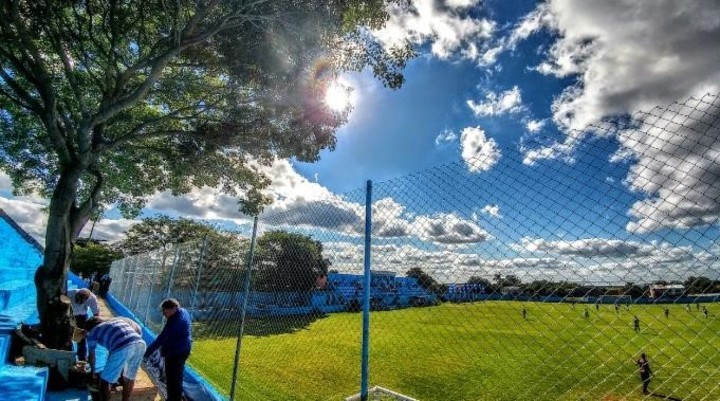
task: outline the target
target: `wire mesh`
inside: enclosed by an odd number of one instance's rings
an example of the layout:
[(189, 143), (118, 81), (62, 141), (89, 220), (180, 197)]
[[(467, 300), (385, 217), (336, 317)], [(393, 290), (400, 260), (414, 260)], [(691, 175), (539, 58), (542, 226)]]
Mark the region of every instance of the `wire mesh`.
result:
[[(373, 185), (371, 244), (369, 382), (403, 398), (425, 400), (637, 400), (649, 397), (689, 400), (720, 400), (720, 306), (720, 271), (717, 222), (720, 209), (719, 97), (710, 95), (575, 133), (564, 142), (538, 137), (527, 138), (519, 147), (498, 147), (478, 158), (453, 163)], [(175, 297), (192, 312), (196, 331), (191, 363), (226, 395), (236, 385), (236, 400), (335, 400), (357, 395), (361, 379), (364, 230), (365, 190), (349, 193), (276, 205), (283, 211), (262, 217), (252, 269), (237, 383), (231, 377), (250, 240), (192, 243), (116, 262), (113, 266), (114, 293), (157, 331), (162, 322), (155, 306), (167, 295)], [(638, 362), (644, 353), (653, 372), (645, 392)]]

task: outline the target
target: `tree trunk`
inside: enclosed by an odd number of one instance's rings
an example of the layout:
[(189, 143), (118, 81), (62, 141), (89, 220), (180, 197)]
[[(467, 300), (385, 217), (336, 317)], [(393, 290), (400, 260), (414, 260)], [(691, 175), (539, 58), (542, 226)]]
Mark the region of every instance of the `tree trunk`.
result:
[(73, 234), (74, 230), (72, 214), (76, 199), (81, 170), (75, 168), (63, 170), (61, 174), (50, 201), (44, 258), (43, 263), (35, 274), (35, 282), (37, 294), (37, 307), (40, 319), (43, 342), (47, 347), (55, 349), (71, 349), (72, 345), (71, 340), (72, 332), (70, 322), (70, 303), (68, 298), (63, 295), (66, 289), (67, 273), (72, 252)]

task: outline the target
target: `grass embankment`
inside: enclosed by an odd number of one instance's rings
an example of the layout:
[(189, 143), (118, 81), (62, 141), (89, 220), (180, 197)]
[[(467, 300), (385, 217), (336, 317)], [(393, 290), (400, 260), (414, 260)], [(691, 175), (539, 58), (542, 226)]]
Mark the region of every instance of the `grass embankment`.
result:
[[(370, 385), (380, 385), (422, 400), (640, 400), (639, 381), (633, 361), (642, 351), (648, 354), (655, 375), (650, 388), (657, 394), (684, 400), (720, 400), (720, 321), (714, 314), (720, 305), (711, 304), (708, 319), (693, 306), (689, 313), (684, 305), (671, 305), (669, 318), (664, 316), (663, 305), (633, 306), (616, 312), (612, 305), (588, 306), (589, 317), (584, 317), (585, 305), (508, 302), (480, 302), (469, 304), (446, 304), (434, 307), (375, 312), (371, 315)], [(236, 400), (339, 400), (358, 391), (360, 379), (361, 314), (341, 313), (301, 324), (291, 318), (250, 322), (249, 331), (259, 334), (243, 337), (239, 383)], [(191, 364), (224, 392), (229, 392), (236, 338), (197, 339), (191, 359)], [(280, 332), (287, 323), (294, 323), (295, 331), (271, 335), (264, 327)], [(640, 319), (641, 333), (633, 331), (633, 314)], [(527, 320), (522, 318), (522, 308), (527, 310)]]

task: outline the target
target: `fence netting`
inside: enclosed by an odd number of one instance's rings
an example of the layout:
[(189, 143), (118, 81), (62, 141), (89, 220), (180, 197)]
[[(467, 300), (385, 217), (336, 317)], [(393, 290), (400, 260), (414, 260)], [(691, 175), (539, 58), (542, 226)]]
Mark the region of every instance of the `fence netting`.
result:
[[(465, 400), (637, 400), (646, 399), (720, 400), (720, 269), (717, 220), (720, 213), (720, 98), (710, 95), (593, 127), (560, 140), (534, 136), (513, 147), (496, 147), (469, 158), (339, 195), (280, 202), (259, 219), (258, 233), (237, 233), (232, 240), (185, 243), (114, 262), (112, 293), (157, 333), (163, 324), (157, 305), (167, 296), (177, 298), (193, 315), (195, 346), (189, 363), (225, 395), (240, 400), (339, 400), (360, 393), (363, 361), (363, 308), (369, 305), (368, 384), (389, 390), (370, 393), (369, 399)], [(653, 374), (643, 381), (640, 359), (644, 353)], [(367, 200), (371, 199), (371, 227), (365, 226)], [(366, 291), (365, 262), (370, 266), (370, 290)], [(370, 260), (366, 260), (366, 235), (370, 235)], [(235, 382), (236, 345), (241, 344)]]

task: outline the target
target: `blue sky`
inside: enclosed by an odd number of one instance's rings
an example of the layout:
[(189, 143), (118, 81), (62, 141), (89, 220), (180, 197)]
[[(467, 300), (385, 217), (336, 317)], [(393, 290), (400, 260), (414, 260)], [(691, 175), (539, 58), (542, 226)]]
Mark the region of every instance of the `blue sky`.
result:
[[(677, 279), (693, 274), (718, 275), (717, 221), (720, 217), (720, 135), (718, 97), (720, 86), (720, 4), (711, 0), (634, 2), (630, 1), (412, 0), (408, 8), (393, 8), (386, 28), (373, 34), (387, 46), (409, 39), (422, 53), (405, 69), (406, 84), (395, 92), (384, 88), (367, 72), (343, 75), (342, 82), (352, 87), (355, 99), (348, 123), (337, 132), (337, 148), (312, 164), (283, 160), (261, 170), (275, 181), (267, 192), (278, 201), (267, 209), (268, 221), (301, 229), (326, 242), (326, 249), (338, 259), (336, 266), (356, 267), (358, 263), (358, 227), (362, 220), (362, 189), (367, 179), (376, 182), (377, 259), (381, 267), (402, 272), (416, 262), (446, 281), (459, 281), (471, 274), (516, 274), (527, 277), (582, 277), (598, 281), (636, 281), (659, 277)], [(144, 215), (163, 213), (212, 221), (224, 226), (247, 230), (248, 218), (237, 213), (237, 201), (212, 188), (198, 188), (183, 198), (164, 193), (150, 197)], [(0, 207), (15, 213), (30, 232), (42, 236), (42, 199), (11, 197), (7, 178), (0, 175)], [(96, 234), (113, 241), (134, 221), (122, 219), (110, 204), (106, 219), (98, 223)], [(632, 122), (630, 127), (608, 122), (620, 119)], [(671, 106), (675, 101), (691, 107)], [(708, 127), (692, 126), (699, 120)]]

